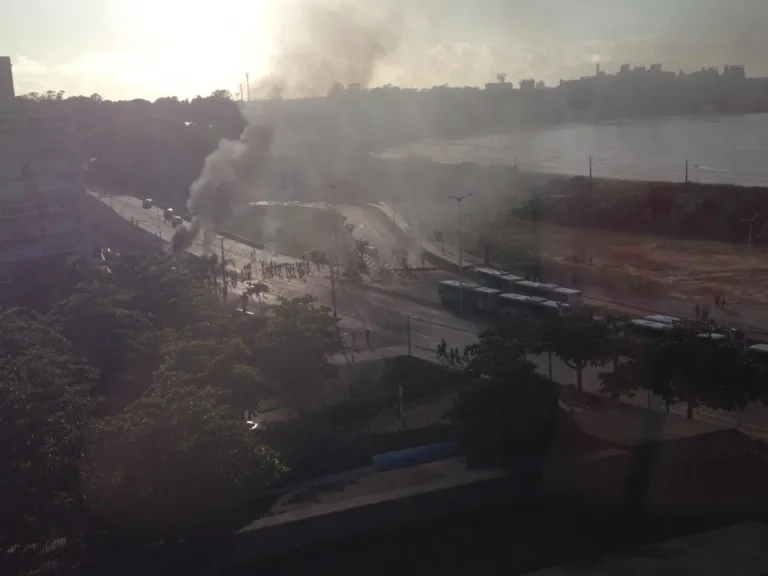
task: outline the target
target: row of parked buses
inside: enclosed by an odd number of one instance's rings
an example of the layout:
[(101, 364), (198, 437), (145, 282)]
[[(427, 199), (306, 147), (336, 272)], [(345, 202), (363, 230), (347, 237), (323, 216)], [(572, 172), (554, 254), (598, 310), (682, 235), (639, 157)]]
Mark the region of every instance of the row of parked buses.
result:
[[(536, 313), (562, 315), (583, 304), (581, 291), (561, 287), (553, 284), (541, 283), (527, 281), (520, 277), (493, 268), (474, 268), (469, 271), (469, 275), (476, 281), (445, 280), (438, 282), (438, 296), (443, 306), (454, 309), (462, 308), (465, 312), (496, 315), (507, 318), (513, 318), (523, 313)], [(660, 335), (684, 324), (684, 320), (671, 316), (657, 314), (630, 320), (628, 328), (635, 333), (648, 336)], [(698, 338), (716, 341), (743, 343), (744, 335), (743, 330), (716, 328), (698, 333)], [(748, 347), (748, 352), (757, 358), (768, 363), (768, 343), (757, 343)]]
[(539, 298), (572, 306), (578, 306), (582, 304), (582, 295), (580, 291), (559, 286), (555, 284), (528, 281), (521, 277), (496, 269), (479, 267), (470, 269), (469, 275), (482, 285), (497, 290), (501, 293), (510, 293)]
[(557, 285), (534, 282), (491, 268), (472, 268), (468, 274), (477, 281), (467, 281), (445, 280), (438, 282), (438, 296), (443, 306), (456, 309), (461, 307), (465, 312), (489, 314), (497, 314), (503, 317), (513, 317), (525, 312), (532, 312), (561, 315), (567, 313), (573, 308), (582, 304), (581, 291), (561, 287)]

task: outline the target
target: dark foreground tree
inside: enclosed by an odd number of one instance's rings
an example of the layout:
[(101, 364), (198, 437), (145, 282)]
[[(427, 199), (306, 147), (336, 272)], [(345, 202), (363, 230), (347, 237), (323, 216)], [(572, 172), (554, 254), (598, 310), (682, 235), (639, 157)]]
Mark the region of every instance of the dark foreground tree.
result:
[(490, 331), (481, 335), (479, 344), (475, 346), (467, 372), (473, 379), (460, 393), (455, 407), (449, 416), (459, 429), (459, 442), (472, 464), (491, 465), (529, 462), (542, 457), (551, 449), (556, 432), (559, 413), (557, 387), (546, 379), (536, 374), (535, 365), (525, 359), (526, 345), (516, 340), (507, 338), (497, 331)]
[(228, 522), (237, 511), (278, 479), (285, 469), (278, 455), (260, 443), (256, 434), (242, 419), (233, 418), (219, 391), (210, 388), (176, 387), (138, 400), (122, 414), (99, 422), (88, 454), (87, 499), (92, 513), (111, 529), (140, 536), (148, 541), (154, 538), (177, 538), (229, 528)]
[[(81, 457), (87, 437), (87, 426), (95, 407), (91, 391), (97, 382), (98, 372), (75, 356), (71, 344), (48, 327), (37, 314), (19, 309), (13, 309), (0, 314), (0, 445), (0, 477), (3, 481), (3, 489), (0, 493), (0, 547), (3, 551), (3, 561), (10, 559), (5, 553), (13, 545), (41, 544), (76, 531), (83, 518), (80, 479)], [(23, 547), (15, 550), (23, 554)]]
[(677, 402), (686, 403), (686, 417), (692, 420), (695, 407), (701, 405), (728, 411), (742, 409), (750, 402), (758, 399), (766, 387), (758, 366), (738, 348), (729, 343), (700, 337), (697, 331), (681, 328), (651, 340), (640, 350), (635, 358), (620, 366), (615, 373), (602, 375), (603, 390), (617, 397), (643, 388), (663, 398), (668, 406)]
[(265, 328), (259, 336), (254, 352), (265, 374), (290, 401), (299, 412), (304, 412), (321, 399), (322, 391), (322, 381), (328, 372), (330, 356), (342, 351), (337, 322), (326, 307), (316, 305), (316, 301), (311, 295), (302, 298), (280, 299), (280, 305), (274, 308)]
[(594, 319), (589, 311), (576, 311), (571, 314), (550, 317), (544, 325), (543, 345), (545, 349), (549, 350), (576, 372), (577, 380), (577, 390), (582, 391), (583, 370), (588, 366), (604, 365), (610, 354), (608, 344), (611, 332), (610, 327), (605, 323)]

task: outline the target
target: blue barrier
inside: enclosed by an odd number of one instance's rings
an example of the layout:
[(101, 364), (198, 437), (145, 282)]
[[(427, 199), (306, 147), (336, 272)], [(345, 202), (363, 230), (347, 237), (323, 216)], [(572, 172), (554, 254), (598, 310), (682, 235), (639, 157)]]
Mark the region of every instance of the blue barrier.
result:
[(453, 441), (449, 441), (406, 449), (397, 451), (373, 455), (373, 467), (377, 470), (391, 470), (439, 460), (452, 457), (458, 454), (458, 447), (457, 443)]

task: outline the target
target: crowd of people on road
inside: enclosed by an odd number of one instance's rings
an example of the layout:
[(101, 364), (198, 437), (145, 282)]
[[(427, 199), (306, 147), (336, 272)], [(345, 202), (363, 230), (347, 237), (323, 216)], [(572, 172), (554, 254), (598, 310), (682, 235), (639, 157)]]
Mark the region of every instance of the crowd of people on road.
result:
[(471, 356), (471, 346), (467, 345), (463, 348), (463, 354), (459, 347), (452, 348), (448, 351), (445, 339), (441, 339), (441, 341), (437, 346), (437, 358), (439, 359), (443, 358), (448, 361), (451, 366), (469, 363)]
[[(293, 262), (283, 263), (259, 260), (261, 268), (262, 278), (266, 280), (275, 278), (291, 280), (298, 279), (305, 281), (307, 277), (311, 274), (311, 262), (304, 260)], [(318, 272), (321, 270), (320, 264), (316, 264), (316, 268)]]
[[(701, 305), (696, 302), (694, 309), (695, 317), (697, 321), (708, 322), (710, 314), (710, 309), (708, 305)], [(714, 305), (715, 309), (725, 309), (726, 303), (726, 296), (717, 294), (714, 297)]]

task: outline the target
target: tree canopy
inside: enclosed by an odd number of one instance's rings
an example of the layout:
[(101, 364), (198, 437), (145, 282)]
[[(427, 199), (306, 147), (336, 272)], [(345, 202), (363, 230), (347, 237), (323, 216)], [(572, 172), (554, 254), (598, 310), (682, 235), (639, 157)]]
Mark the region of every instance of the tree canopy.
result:
[[(5, 488), (1, 496), (4, 525), (0, 537), (0, 549), (7, 550), (15, 544), (40, 544), (61, 536), (76, 539), (89, 530), (130, 533), (146, 540), (181, 538), (227, 526), (228, 515), (237, 514), (283, 475), (288, 467), (279, 454), (265, 445), (260, 432), (245, 422), (244, 414), (266, 397), (277, 395), (303, 403), (306, 391), (319, 390), (329, 355), (340, 349), (336, 320), (310, 298), (280, 301), (272, 311), (257, 318), (221, 308), (195, 257), (158, 255), (113, 257), (107, 270), (94, 262), (72, 260), (56, 269), (57, 290), (35, 296), (35, 310), (19, 307), (0, 312), (0, 466)], [(43, 275), (22, 277), (22, 282), (51, 282)]]
[(558, 402), (558, 391), (554, 384), (537, 374), (535, 365), (525, 358), (527, 348), (526, 343), (516, 338), (513, 332), (501, 329), (487, 331), (481, 334), (479, 342), (473, 349), (472, 358), (466, 370), (472, 381), (461, 391), (450, 417), (459, 428), (459, 441), (472, 463), (485, 465), (529, 462), (546, 454), (553, 441), (559, 413)]
[(663, 398), (669, 405), (679, 401), (687, 405), (687, 418), (692, 419), (695, 406), (702, 405), (717, 409), (732, 410), (742, 409), (750, 402), (758, 399), (764, 387), (762, 372), (754, 362), (737, 347), (726, 341), (700, 337), (700, 332), (687, 327), (681, 327), (647, 341), (645, 346), (637, 348), (635, 356), (617, 367), (616, 371), (602, 375), (602, 389), (614, 396), (630, 394), (639, 389), (647, 390)]

